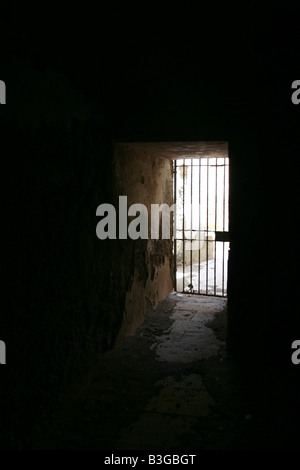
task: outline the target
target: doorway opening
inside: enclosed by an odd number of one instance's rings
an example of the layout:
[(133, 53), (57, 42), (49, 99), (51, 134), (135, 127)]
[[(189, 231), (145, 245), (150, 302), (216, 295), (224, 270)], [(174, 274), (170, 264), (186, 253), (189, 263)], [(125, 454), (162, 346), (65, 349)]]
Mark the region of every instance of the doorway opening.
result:
[[(115, 169), (115, 185), (113, 194), (127, 196), (127, 205), (124, 209), (129, 221), (130, 215), (127, 211), (135, 204), (144, 205), (147, 213), (148, 238), (144, 238), (146, 232), (132, 242), (119, 242), (121, 247), (115, 263), (120, 264), (121, 255), (124, 262), (123, 278), (126, 291), (124, 315), (121, 336), (131, 334), (151, 310), (173, 290), (179, 294), (197, 294), (201, 295), (227, 297), (227, 290), (229, 239), (229, 170), (228, 141), (166, 141), (164, 142), (120, 142), (115, 145), (114, 161)], [(157, 223), (157, 213), (152, 211), (154, 205), (159, 206), (159, 230), (152, 233), (153, 224), (152, 215), (156, 214), (155, 219)], [(135, 216), (137, 235), (145, 221), (136, 211)], [(171, 229), (166, 236), (162, 233), (165, 226)], [(117, 207), (120, 201), (119, 197), (115, 202)], [(176, 210), (170, 210), (175, 203)], [(120, 210), (119, 212), (119, 234), (120, 230)]]
[(212, 156), (208, 155), (173, 159), (173, 180), (174, 202), (176, 206), (174, 217), (173, 240), (175, 292), (227, 297), (228, 259), (230, 246), (229, 237), (229, 159), (227, 154)]

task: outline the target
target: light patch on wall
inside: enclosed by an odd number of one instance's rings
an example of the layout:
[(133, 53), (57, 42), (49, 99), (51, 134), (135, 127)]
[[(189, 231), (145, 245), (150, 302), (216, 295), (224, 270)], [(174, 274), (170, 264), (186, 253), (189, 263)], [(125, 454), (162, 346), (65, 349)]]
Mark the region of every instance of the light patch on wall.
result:
[(4, 342), (0, 340), (0, 364), (6, 364), (6, 346)]
[(6, 86), (4, 81), (2, 80), (0, 80), (0, 104), (6, 104)]

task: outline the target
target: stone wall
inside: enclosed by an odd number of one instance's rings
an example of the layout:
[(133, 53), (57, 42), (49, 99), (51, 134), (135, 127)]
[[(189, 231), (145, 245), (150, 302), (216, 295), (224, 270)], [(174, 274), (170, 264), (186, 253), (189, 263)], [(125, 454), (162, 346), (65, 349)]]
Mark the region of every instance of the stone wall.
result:
[(38, 68), (29, 61), (19, 60), (11, 64), (10, 91), (10, 106), (0, 108), (1, 146), (6, 161), (2, 168), (1, 181), (3, 253), (1, 267), (5, 284), (0, 315), (1, 337), (7, 348), (7, 364), (2, 369), (3, 377), (0, 398), (3, 410), (0, 426), (0, 440), (3, 447), (23, 448), (27, 446), (37, 423), (51, 414), (59, 402), (66, 400), (73, 394), (79, 381), (87, 380), (102, 351), (112, 348), (139, 325), (144, 317), (172, 288), (170, 272), (171, 244), (167, 242), (136, 240), (109, 240), (105, 243), (97, 238), (95, 231), (97, 222), (96, 209), (100, 203), (115, 203), (117, 179), (121, 191), (132, 200), (150, 203), (171, 197), (168, 191), (170, 179), (166, 178), (169, 162), (159, 159), (138, 159), (141, 166), (133, 165), (129, 157), (123, 164), (122, 173), (114, 161), (114, 146), (105, 109), (100, 107), (95, 112), (82, 93), (74, 88), (62, 74)]
[[(125, 144), (117, 144), (115, 154), (115, 199), (117, 208), (119, 195), (126, 195), (128, 207), (137, 202), (146, 206), (148, 213), (148, 239), (122, 240), (123, 251), (118, 263), (127, 268), (130, 281), (126, 292), (125, 305), (122, 322), (122, 326), (117, 337), (117, 343), (125, 337), (133, 333), (147, 315), (173, 288), (172, 269), (172, 242), (171, 237), (167, 240), (151, 240), (151, 204), (164, 204), (172, 205), (172, 161), (161, 157), (138, 151)], [(129, 252), (132, 262), (128, 265), (123, 263), (124, 257), (128, 257)]]

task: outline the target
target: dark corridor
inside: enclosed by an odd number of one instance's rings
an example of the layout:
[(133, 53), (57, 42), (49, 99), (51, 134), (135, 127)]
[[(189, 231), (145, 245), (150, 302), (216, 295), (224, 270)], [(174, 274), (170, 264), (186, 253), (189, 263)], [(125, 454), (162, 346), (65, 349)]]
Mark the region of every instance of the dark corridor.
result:
[[(99, 13), (90, 2), (77, 6), (67, 0), (46, 10), (43, 3), (32, 12), (26, 3), (18, 8), (14, 5), (0, 6), (0, 79), (6, 84), (6, 104), (0, 105), (1, 164), (2, 306), (0, 314), (1, 352), (5, 343), (6, 363), (0, 357), (0, 449), (22, 450), (46, 447), (104, 449), (106, 443), (117, 446), (115, 434), (135, 422), (144, 411), (156, 395), (158, 408), (173, 390), (177, 397), (193, 378), (189, 397), (210, 395), (213, 400), (195, 405), (196, 420), (186, 433), (195, 451), (224, 449), (297, 448), (299, 416), (299, 365), (292, 362), (292, 343), (299, 339), (298, 276), (298, 253), (289, 242), (295, 238), (299, 200), (297, 164), (299, 153), (299, 106), (291, 101), (291, 83), (300, 77), (298, 7), (264, 8), (230, 12), (227, 3), (223, 11), (203, 4), (194, 11), (185, 7), (164, 12), (151, 8), (133, 13), (127, 4), (102, 7)], [(198, 357), (189, 363), (173, 362), (159, 362), (155, 355), (169, 328), (181, 321), (176, 316), (184, 295), (174, 300), (174, 258), (172, 240), (122, 237), (100, 240), (96, 234), (98, 206), (106, 203), (116, 208), (116, 226), (119, 230), (119, 198), (126, 195), (128, 206), (141, 202), (148, 210), (152, 203), (173, 203), (173, 156), (166, 157), (160, 143), (229, 142), (229, 204), (230, 257), (227, 280), (212, 269), (221, 283), (212, 284), (211, 297), (226, 304), (226, 310), (210, 323), (194, 304), (183, 321), (200, 326), (196, 333), (174, 335), (184, 354), (197, 354), (200, 338), (221, 346), (210, 359)], [(206, 225), (201, 256), (211, 261), (219, 242), (222, 255), (225, 241), (211, 239)], [(206, 295), (206, 279), (201, 268), (201, 279), (193, 274), (184, 287)], [(189, 445), (182, 434), (171, 442), (160, 441), (159, 446), (183, 449)], [(114, 359), (124, 366), (123, 370), (105, 368)], [(141, 367), (144, 355), (153, 371), (153, 376)], [(64, 421), (64, 436), (50, 434)], [(110, 423), (108, 441), (102, 440), (105, 423)], [(137, 407), (134, 402), (138, 389), (143, 392)], [(182, 431), (182, 415), (173, 410)], [(208, 170), (226, 176), (221, 167)], [(169, 376), (169, 383), (154, 385)], [(225, 225), (214, 233), (227, 232)], [(156, 318), (162, 308), (160, 326)], [(78, 405), (85, 404), (79, 417)]]

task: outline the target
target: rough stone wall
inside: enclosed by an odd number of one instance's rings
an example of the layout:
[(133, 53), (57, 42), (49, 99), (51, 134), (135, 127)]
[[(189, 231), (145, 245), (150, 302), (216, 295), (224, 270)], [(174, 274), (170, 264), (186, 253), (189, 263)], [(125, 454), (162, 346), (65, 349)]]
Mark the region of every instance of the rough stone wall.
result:
[[(117, 207), (119, 195), (127, 195), (127, 206), (137, 203), (144, 204), (148, 211), (148, 229), (149, 235), (148, 240), (141, 239), (133, 240), (129, 239), (121, 241), (123, 246), (122, 256), (115, 261), (126, 270), (129, 281), (127, 285), (122, 325), (117, 338), (117, 343), (127, 336), (133, 333), (142, 322), (145, 317), (173, 288), (172, 267), (172, 242), (171, 237), (167, 240), (151, 240), (150, 236), (151, 222), (151, 204), (164, 204), (172, 205), (172, 161), (167, 159), (134, 150), (124, 144), (117, 144), (115, 154), (115, 202)], [(131, 264), (124, 263), (124, 257), (128, 258), (128, 255), (131, 259)]]
[(105, 275), (103, 267), (109, 264), (109, 256), (97, 242), (95, 231), (95, 208), (100, 200), (108, 197), (106, 183), (110, 169), (100, 164), (103, 158), (109, 158), (112, 149), (110, 143), (106, 142), (97, 123), (92, 120), (86, 123), (71, 120), (58, 126), (40, 124), (37, 129), (12, 126), (8, 123), (5, 127), (6, 135), (10, 141), (12, 155), (22, 155), (22, 162), (16, 170), (12, 161), (5, 170), (6, 201), (4, 232), (5, 259), (3, 268), (7, 285), (3, 298), (2, 336), (7, 345), (7, 378), (4, 389), (10, 409), (8, 418), (13, 429), (12, 445), (17, 446), (19, 437), (30, 439), (31, 426), (37, 413), (43, 413), (44, 405), (49, 412), (50, 402), (54, 407), (57, 400), (71, 392), (75, 381), (88, 373), (97, 353), (112, 346), (118, 329), (118, 319), (111, 296), (110, 281)]
[(49, 414), (59, 401), (72, 394), (78, 380), (87, 377), (96, 360), (98, 353), (112, 347), (121, 324), (127, 278), (111, 275), (116, 264), (112, 255), (123, 247), (114, 245), (114, 250), (108, 251), (95, 236), (97, 204), (111, 201), (113, 147), (109, 129), (104, 128), (105, 112), (100, 109), (93, 115), (92, 107), (78, 90), (74, 89), (64, 76), (47, 70), (40, 70), (29, 62), (16, 61), (10, 84), (10, 105), (0, 109), (1, 143), (3, 153), (6, 157), (1, 174), (3, 256), (1, 266), (5, 285), (0, 316), (1, 338), (7, 345), (7, 365), (1, 370), (5, 374), (0, 391), (0, 399), (3, 409), (0, 430), (1, 445), (20, 449), (29, 442), (38, 416)]
[[(170, 261), (171, 245), (166, 242), (119, 240), (99, 241), (95, 231), (97, 222), (96, 209), (100, 203), (114, 203), (114, 148), (104, 109), (97, 109), (96, 114), (81, 92), (74, 89), (63, 75), (38, 68), (32, 63), (18, 60), (14, 65), (10, 85), (10, 106), (0, 108), (1, 146), (6, 159), (1, 174), (3, 256), (1, 266), (5, 287), (0, 315), (1, 338), (7, 345), (7, 365), (2, 368), (3, 384), (0, 388), (0, 399), (3, 409), (0, 427), (0, 440), (3, 447), (23, 448), (27, 446), (36, 425), (43, 416), (49, 416), (59, 400), (64, 400), (73, 393), (78, 380), (87, 379), (99, 353), (113, 347), (115, 343), (134, 331), (149, 310), (171, 290)], [(131, 175), (133, 166), (129, 166), (120, 183), (131, 182), (122, 189), (136, 202), (147, 188), (147, 202), (169, 202), (168, 180), (164, 181), (168, 164), (161, 159), (151, 160), (147, 157), (147, 166), (135, 166), (137, 172)], [(128, 188), (138, 180), (138, 193), (130, 192)], [(25, 78), (21, 83), (18, 79), (19, 75)], [(150, 168), (150, 179), (146, 176)]]

